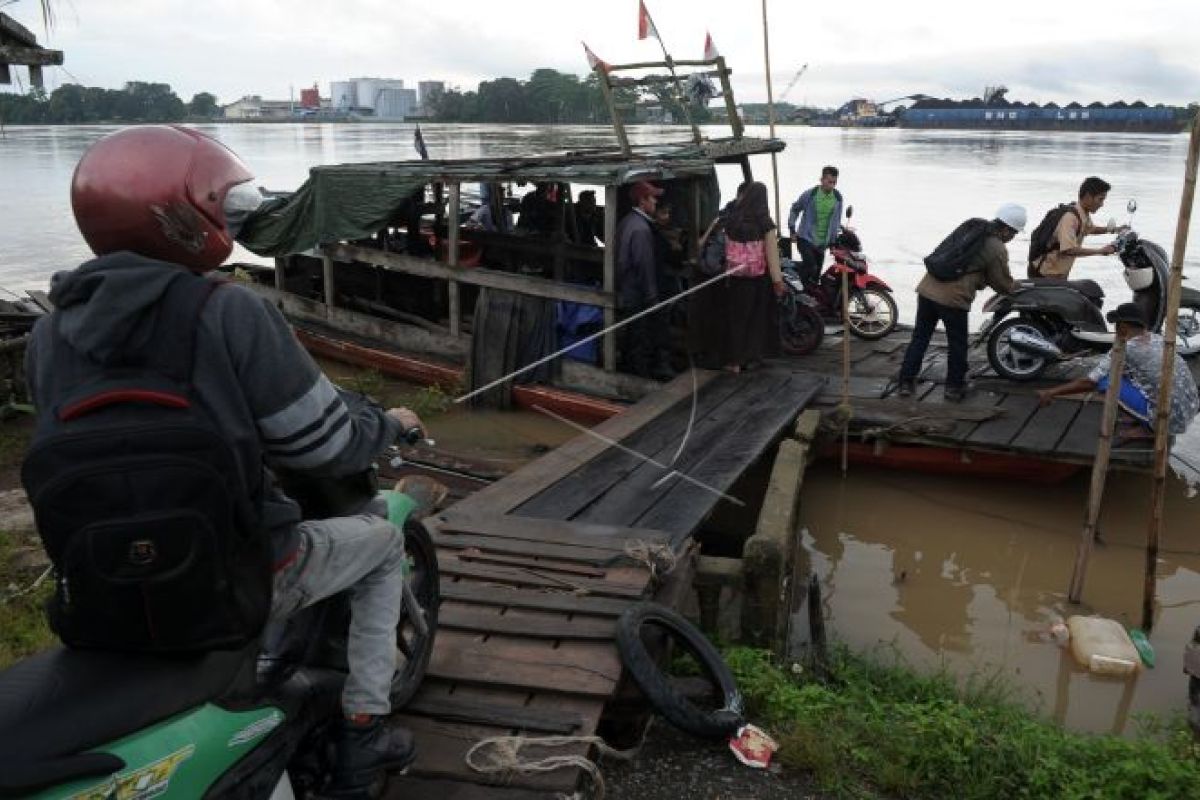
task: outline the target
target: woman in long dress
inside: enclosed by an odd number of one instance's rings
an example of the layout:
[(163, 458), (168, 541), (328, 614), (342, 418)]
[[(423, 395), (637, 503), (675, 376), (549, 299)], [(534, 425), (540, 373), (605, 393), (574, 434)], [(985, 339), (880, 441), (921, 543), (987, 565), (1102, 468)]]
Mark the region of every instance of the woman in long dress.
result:
[(710, 288), (722, 287), (723, 303), (715, 312), (711, 342), (715, 362), (734, 373), (760, 365), (763, 358), (779, 355), (779, 327), (777, 297), (784, 292), (779, 254), (777, 228), (769, 213), (766, 186), (760, 182), (752, 182), (742, 191), (724, 214), (722, 220), (726, 237), (726, 279)]

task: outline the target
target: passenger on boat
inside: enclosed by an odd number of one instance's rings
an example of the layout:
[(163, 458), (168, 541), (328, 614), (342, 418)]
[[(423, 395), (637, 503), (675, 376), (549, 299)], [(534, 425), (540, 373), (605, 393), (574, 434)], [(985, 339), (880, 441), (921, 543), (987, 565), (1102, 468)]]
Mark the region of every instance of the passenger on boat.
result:
[[(1131, 302), (1122, 304), (1107, 315), (1108, 322), (1116, 324), (1116, 335), (1126, 340), (1125, 357), (1121, 378), (1119, 405), (1125, 417), (1119, 425), (1119, 439), (1153, 438), (1153, 429), (1160, 392), (1164, 352), (1162, 337), (1148, 330), (1140, 306)], [(1190, 370), (1179, 355), (1175, 353), (1168, 426), (1171, 434), (1183, 433), (1200, 410), (1200, 395)], [(1111, 369), (1111, 353), (1103, 355), (1087, 376), (1038, 392), (1040, 405), (1048, 405), (1056, 396), (1107, 390)]]
[(751, 181), (722, 214), (726, 243), (725, 250), (727, 276), (722, 287), (723, 302), (716, 319), (710, 321), (717, 334), (713, 337), (715, 361), (728, 371), (735, 373), (760, 366), (763, 358), (779, 354), (778, 296), (784, 292), (778, 242), (777, 225), (770, 217), (765, 184)]
[[(618, 309), (622, 318), (627, 319), (655, 305), (659, 299), (655, 241), (653, 218), (662, 189), (644, 181), (633, 184), (628, 193), (634, 207), (619, 221), (616, 232), (616, 257)], [(663, 335), (668, 309), (662, 309), (635, 320), (622, 328), (620, 334), (623, 368), (633, 374), (665, 380), (674, 375), (656, 361), (658, 354), (669, 346)]]
[(1008, 203), (998, 209), (981, 246), (961, 277), (950, 281), (941, 281), (928, 272), (917, 285), (918, 303), (913, 333), (900, 370), (897, 387), (897, 395), (905, 399), (912, 395), (930, 340), (939, 320), (944, 324), (948, 346), (946, 381), (944, 388), (944, 399), (951, 402), (962, 401), (967, 391), (968, 312), (978, 291), (986, 285), (998, 293), (1007, 294), (1013, 290), (1014, 282), (1008, 264), (1008, 252), (1005, 245), (1026, 225), (1026, 210), (1020, 205)]
[(538, 182), (533, 190), (523, 196), (520, 205), (516, 229), (532, 235), (551, 236), (558, 232), (559, 224), (559, 193), (557, 184), (549, 182)]
[(1111, 233), (1122, 229), (1111, 226), (1095, 226), (1091, 215), (1102, 209), (1111, 185), (1099, 177), (1092, 176), (1085, 179), (1079, 187), (1077, 202), (1060, 216), (1046, 252), (1029, 263), (1028, 278), (1047, 277), (1068, 279), (1076, 258), (1100, 255), (1112, 255), (1116, 247), (1110, 244), (1097, 248), (1087, 248), (1082, 245), (1085, 235)]
[(579, 193), (575, 206), (576, 231), (578, 235), (577, 243), (588, 246), (596, 246), (597, 242), (603, 242), (605, 221), (604, 216), (604, 210), (597, 205), (595, 190), (584, 190)]
[[(26, 356), (31, 394), (40, 413), (54, 413), (83, 381), (117, 380), (142, 358), (167, 356), (179, 364), (191, 363), (189, 401), (221, 426), (261, 511), (257, 522), (272, 544), (274, 567), (271, 619), (280, 620), (330, 595), (352, 588), (349, 671), (342, 697), (344, 718), (336, 733), (335, 777), (341, 786), (358, 785), (353, 778), (408, 765), (416, 754), (411, 732), (385, 722), (391, 708), (389, 693), (396, 666), (396, 628), (400, 618), (405, 564), (403, 534), (384, 517), (370, 514), (302, 522), (298, 504), (277, 488), (268, 467), (317, 476), (346, 475), (362, 471), (404, 431), (422, 424), (406, 407), (384, 410), (334, 386), (299, 344), (276, 307), (233, 281), (211, 281), (205, 275), (229, 257), (238, 228), (263, 199), (247, 166), (222, 144), (190, 128), (156, 125), (125, 128), (100, 139), (83, 154), (72, 179), (71, 201), (80, 231), (97, 258), (54, 276), (50, 295), (57, 309), (36, 326)], [(139, 491), (109, 499), (136, 514)], [(181, 296), (200, 306), (180, 319)], [(170, 345), (191, 338), (191, 347)]]
[(844, 203), (841, 193), (835, 188), (839, 178), (839, 169), (833, 166), (825, 166), (822, 170), (820, 184), (805, 191), (791, 206), (788, 222), (788, 230), (796, 243), (802, 270), (815, 279), (820, 276), (825, 253), (828, 247), (839, 234)]

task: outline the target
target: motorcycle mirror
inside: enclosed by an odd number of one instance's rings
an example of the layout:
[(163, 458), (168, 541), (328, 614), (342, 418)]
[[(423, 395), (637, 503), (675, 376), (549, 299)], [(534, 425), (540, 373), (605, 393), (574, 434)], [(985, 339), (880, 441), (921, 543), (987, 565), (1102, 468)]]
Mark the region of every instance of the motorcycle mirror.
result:
[(1128, 213), (1132, 214), (1137, 211), (1138, 205), (1135, 199), (1130, 199), (1127, 204), (1127, 209)]
[(853, 215), (853, 206), (851, 205), (847, 207), (845, 215), (847, 219), (851, 218)]

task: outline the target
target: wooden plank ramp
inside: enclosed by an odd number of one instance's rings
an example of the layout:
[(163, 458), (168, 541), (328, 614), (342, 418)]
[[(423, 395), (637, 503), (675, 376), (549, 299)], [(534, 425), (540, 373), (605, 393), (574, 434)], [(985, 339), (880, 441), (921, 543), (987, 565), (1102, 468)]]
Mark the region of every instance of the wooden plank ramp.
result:
[[(539, 773), (479, 774), (468, 768), (465, 755), (480, 741), (497, 736), (591, 736), (622, 684), (623, 672), (614, 639), (617, 616), (636, 602), (655, 597), (669, 603), (667, 588), (651, 572), (645, 553), (665, 547), (676, 561), (672, 582), (689, 582), (694, 548), (691, 537), (745, 471), (773, 446), (820, 390), (825, 379), (785, 369), (768, 369), (739, 376), (702, 371), (681, 376), (633, 407), (425, 521), (438, 548), (442, 596), (438, 633), (426, 680), (414, 700), (393, 717), (415, 733), (419, 756), (407, 775), (390, 780), (387, 798), (436, 797), (440, 800), (541, 800), (575, 792), (584, 776), (577, 767)], [(590, 754), (592, 746), (582, 741), (531, 756)]]

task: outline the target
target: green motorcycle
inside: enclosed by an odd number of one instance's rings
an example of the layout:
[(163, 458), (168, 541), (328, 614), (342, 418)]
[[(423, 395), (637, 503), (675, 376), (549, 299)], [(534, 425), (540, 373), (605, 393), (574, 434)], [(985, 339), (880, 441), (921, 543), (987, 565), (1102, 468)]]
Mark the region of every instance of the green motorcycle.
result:
[[(0, 674), (0, 798), (29, 797), (50, 800), (136, 800), (188, 798), (283, 799), (320, 796), (331, 767), (328, 739), (332, 723), (340, 717), (340, 693), (347, 674), (348, 595), (342, 592), (300, 612), (281, 626), (268, 626), (261, 641), (242, 651), (220, 651), (185, 657), (166, 657), (55, 648), (26, 660)], [(392, 708), (399, 709), (413, 697), (423, 678), (433, 646), (440, 598), (438, 568), (433, 542), (421, 523), (408, 519), (413, 501), (395, 492), (385, 492), (389, 518), (404, 531), (408, 565), (402, 614), (397, 631), (397, 671), (391, 690)], [(361, 496), (362, 487), (352, 487), (348, 494)]]

